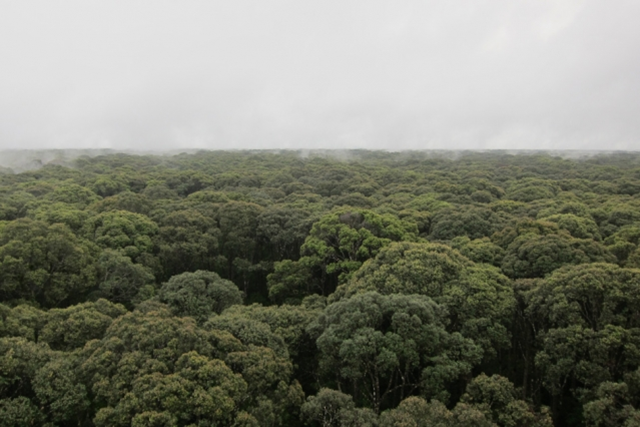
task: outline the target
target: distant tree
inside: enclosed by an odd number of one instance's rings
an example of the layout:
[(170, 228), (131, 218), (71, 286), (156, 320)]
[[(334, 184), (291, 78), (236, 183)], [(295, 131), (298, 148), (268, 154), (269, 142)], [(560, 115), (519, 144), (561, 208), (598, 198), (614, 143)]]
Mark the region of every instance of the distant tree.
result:
[(615, 257), (602, 245), (590, 239), (575, 239), (565, 235), (559, 234), (542, 235), (526, 234), (515, 239), (507, 248), (502, 263), (502, 270), (508, 276), (514, 278), (525, 278), (542, 277), (563, 265), (599, 262), (615, 262)]

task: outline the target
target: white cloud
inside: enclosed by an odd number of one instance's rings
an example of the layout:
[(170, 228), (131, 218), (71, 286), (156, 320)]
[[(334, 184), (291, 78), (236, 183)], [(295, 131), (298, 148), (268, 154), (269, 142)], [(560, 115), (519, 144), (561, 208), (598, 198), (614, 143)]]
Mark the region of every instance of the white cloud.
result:
[(433, 1), (329, 0), (317, 2), (239, 0), (230, 2), (147, 0), (106, 2), (25, 0), (4, 3), (0, 23), (0, 148), (92, 146), (122, 148), (194, 147), (229, 148), (277, 147), (380, 148), (507, 148), (512, 147), (607, 148), (615, 141), (617, 147), (640, 150), (640, 28), (634, 20), (640, 13), (640, 4), (631, 0), (619, 0), (614, 4), (593, 0), (489, 0)]

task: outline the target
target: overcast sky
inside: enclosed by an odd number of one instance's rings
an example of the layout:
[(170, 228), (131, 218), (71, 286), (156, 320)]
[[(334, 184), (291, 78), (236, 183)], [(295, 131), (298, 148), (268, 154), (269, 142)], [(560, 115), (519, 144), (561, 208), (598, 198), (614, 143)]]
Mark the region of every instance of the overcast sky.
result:
[(280, 1), (276, 0), (182, 1), (0, 0), (0, 149), (31, 148), (114, 148), (118, 149), (237, 148), (506, 149), (640, 149), (640, 1), (634, 0), (415, 0), (364, 0)]

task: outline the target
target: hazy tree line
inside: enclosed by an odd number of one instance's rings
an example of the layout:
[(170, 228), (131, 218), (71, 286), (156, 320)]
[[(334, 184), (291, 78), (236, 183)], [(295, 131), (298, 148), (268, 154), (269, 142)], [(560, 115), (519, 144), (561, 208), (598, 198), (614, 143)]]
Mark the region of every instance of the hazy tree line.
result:
[(23, 173), (0, 171), (0, 426), (443, 426), (640, 426), (640, 156), (630, 153), (573, 160), (550, 156), (465, 153), (456, 159), (434, 158), (422, 153), (362, 152), (350, 153), (349, 161), (320, 155), (302, 157), (293, 152), (205, 152), (164, 157), (117, 154), (78, 158), (67, 166), (51, 165)]

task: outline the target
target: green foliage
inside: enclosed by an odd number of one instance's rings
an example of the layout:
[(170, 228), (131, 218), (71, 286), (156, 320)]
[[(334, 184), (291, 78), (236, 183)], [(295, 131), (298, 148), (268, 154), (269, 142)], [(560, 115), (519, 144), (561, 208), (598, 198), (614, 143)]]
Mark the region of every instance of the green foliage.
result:
[(38, 333), (38, 340), (46, 343), (55, 350), (70, 350), (83, 347), (90, 340), (102, 338), (106, 330), (110, 326), (114, 319), (126, 313), (124, 307), (109, 302), (103, 299), (93, 302), (89, 302), (62, 309), (51, 309), (44, 314)]
[(446, 310), (428, 297), (420, 295), (381, 295), (375, 291), (356, 295), (329, 305), (310, 329), (317, 337), (317, 345), (320, 352), (320, 368), (326, 377), (334, 379), (345, 388), (351, 389), (357, 399), (369, 403), (377, 413), (394, 395), (394, 391), (398, 390), (401, 396), (419, 390), (428, 395), (447, 398), (446, 385), (469, 372), (480, 360), (482, 351), (472, 340), (464, 338), (459, 333), (448, 333), (444, 326)]
[(218, 253), (220, 231), (217, 226), (214, 219), (205, 215), (194, 209), (176, 210), (163, 217), (159, 223), (160, 227), (158, 239), (159, 257), (162, 264), (163, 276), (168, 278), (186, 271), (194, 271), (200, 269), (214, 269), (212, 261)]
[(507, 188), (507, 197), (512, 200), (526, 202), (542, 199), (551, 199), (557, 194), (560, 189), (559, 185), (553, 181), (534, 178), (527, 178), (516, 181)]
[(98, 261), (99, 269), (99, 295), (111, 301), (130, 305), (144, 299), (143, 293), (145, 288), (151, 286), (154, 282), (154, 276), (148, 267), (138, 264), (133, 263), (130, 257), (123, 255), (117, 251), (106, 249), (100, 255)]
[(433, 400), (429, 402), (419, 397), (409, 397), (401, 402), (396, 409), (385, 411), (380, 418), (380, 427), (395, 427), (399, 426), (416, 427), (495, 427), (496, 425), (488, 419), (482, 411), (464, 404), (457, 404), (453, 411), (449, 411), (446, 406), (437, 400)]
[(456, 249), (467, 258), (477, 263), (484, 263), (493, 265), (499, 267), (501, 264), (504, 257), (504, 250), (499, 246), (492, 242), (489, 238), (485, 237), (480, 239), (471, 240), (465, 236), (457, 237), (451, 241), (451, 246)]
[(375, 259), (368, 261), (355, 274), (352, 281), (340, 287), (331, 298), (335, 299), (367, 291), (376, 291), (383, 294), (415, 294), (426, 295), (447, 308), (448, 318), (447, 330), (460, 332), (467, 337), (475, 339), (489, 356), (495, 355), (498, 349), (508, 347), (510, 342), (507, 328), (515, 307), (515, 299), (510, 281), (495, 268), (487, 265), (475, 265), (455, 250), (440, 244), (412, 243), (402, 242), (392, 244), (382, 250)]
[(302, 254), (314, 260), (316, 264), (320, 264), (327, 274), (339, 274), (339, 281), (345, 281), (353, 271), (357, 270), (362, 262), (376, 255), (380, 249), (393, 241), (412, 240), (417, 233), (416, 225), (404, 222), (388, 214), (380, 215), (364, 210), (340, 209), (322, 218), (314, 224), (310, 233), (300, 250)]
[(532, 405), (517, 398), (517, 393), (512, 383), (506, 378), (498, 375), (488, 376), (481, 374), (468, 384), (466, 392), (461, 399), (461, 404), (471, 405), (485, 414), (486, 418), (491, 420), (501, 427), (515, 427), (524, 426), (538, 427), (553, 426), (548, 408), (544, 408), (539, 412), (535, 411)]
[(313, 425), (318, 425), (324, 427), (340, 427), (344, 426), (355, 427), (370, 427), (377, 426), (377, 417), (369, 408), (356, 408), (351, 396), (338, 391), (326, 388), (322, 388), (315, 396), (309, 396), (306, 402), (301, 408), (301, 415), (302, 419)]
[(11, 308), (4, 305), (0, 304), (0, 337), (22, 337), (31, 341), (35, 341), (43, 324), (45, 316), (44, 312), (34, 307), (24, 304)]
[(9, 223), (0, 229), (0, 298), (4, 301), (23, 299), (35, 302), (45, 307), (56, 307), (80, 300), (96, 284), (96, 269), (94, 265), (94, 248), (89, 244), (77, 238), (66, 225), (56, 224), (48, 226), (44, 223), (27, 219), (20, 219)]
[(541, 372), (542, 381), (550, 392), (558, 396), (568, 392), (568, 384), (572, 384), (570, 392), (585, 403), (598, 397), (598, 388), (602, 383), (623, 381), (632, 372), (640, 368), (640, 355), (637, 350), (640, 346), (640, 298), (640, 270), (623, 269), (611, 264), (595, 264), (586, 266), (566, 267), (555, 272), (527, 293), (529, 317), (538, 323), (540, 344), (540, 350), (536, 356), (535, 362)]
[(241, 304), (243, 299), (242, 294), (233, 283), (222, 278), (214, 272), (200, 270), (193, 273), (183, 273), (173, 277), (163, 284), (158, 293), (158, 297), (161, 302), (167, 303), (174, 313), (179, 316), (191, 316), (202, 322), (213, 313), (220, 313), (225, 309), (235, 304)]
[(452, 208), (442, 209), (433, 215), (431, 228), (430, 239), (435, 240), (450, 240), (457, 236), (466, 236), (471, 239), (475, 239), (492, 236), (493, 233), (502, 229), (504, 225), (504, 220), (494, 212), (486, 208), (474, 207), (469, 207), (463, 210), (459, 208)]
[(211, 152), (158, 156), (93, 153), (71, 162), (58, 152), (56, 162), (28, 172), (0, 171), (0, 426), (338, 426), (551, 426), (551, 417), (557, 426), (640, 426), (640, 288), (640, 154), (628, 153), (570, 160), (538, 153), (389, 153), (360, 151), (343, 152)]
[(135, 259), (144, 253), (149, 253), (153, 251), (153, 237), (158, 231), (158, 226), (148, 218), (146, 216), (126, 211), (112, 211), (99, 214), (92, 218), (85, 225), (84, 233), (90, 239), (103, 248), (118, 250), (130, 258)]
[(29, 427), (42, 424), (44, 418), (38, 407), (29, 399), (23, 396), (15, 398), (3, 399), (0, 400), (0, 426), (5, 427)]
[(502, 263), (502, 269), (507, 276), (514, 278), (525, 278), (542, 277), (564, 265), (600, 262), (614, 262), (615, 258), (604, 246), (592, 240), (586, 239), (577, 239), (561, 234), (538, 235), (532, 234), (526, 234), (518, 237), (507, 247)]

